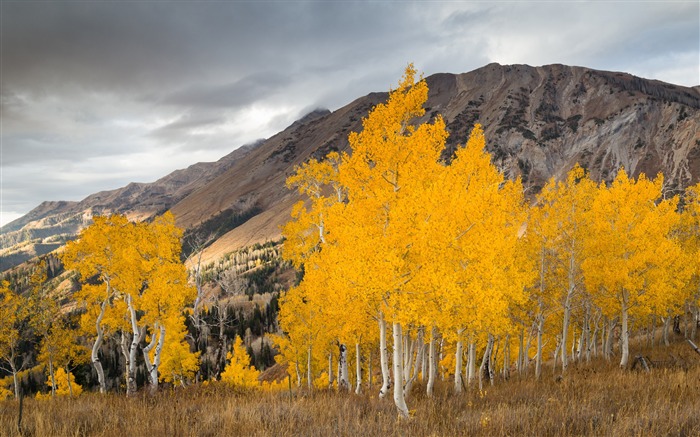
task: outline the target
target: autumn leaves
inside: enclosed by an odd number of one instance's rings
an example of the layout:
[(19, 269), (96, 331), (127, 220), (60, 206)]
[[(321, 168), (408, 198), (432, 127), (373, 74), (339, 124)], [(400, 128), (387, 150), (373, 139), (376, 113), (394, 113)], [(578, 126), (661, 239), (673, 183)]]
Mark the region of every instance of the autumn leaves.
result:
[[(88, 309), (82, 317), (81, 323), (93, 342), (91, 358), (99, 379), (101, 393), (107, 390), (104, 374), (98, 353), (105, 335), (120, 334), (122, 351), (126, 364), (127, 395), (137, 391), (136, 380), (137, 353), (141, 352), (147, 368), (151, 388), (156, 390), (159, 380), (177, 383), (190, 378), (198, 368), (197, 356), (191, 353), (184, 338), (185, 330), (184, 308), (193, 301), (195, 292), (189, 284), (186, 268), (180, 261), (180, 245), (181, 231), (175, 226), (173, 214), (167, 213), (151, 223), (131, 223), (123, 216), (95, 217), (94, 224), (82, 232), (79, 240), (69, 243), (63, 256), (66, 268), (76, 270), (84, 284), (75, 297)], [(146, 346), (140, 347), (144, 339)]]
[[(287, 183), (309, 199), (295, 206), (291, 221), (285, 227), (285, 256), (304, 271), (304, 279), (284, 296), (279, 321), (288, 337), (278, 342), (283, 359), (310, 385), (323, 372), (332, 379), (333, 350), (357, 349), (355, 373), (371, 372), (372, 354), (379, 352), (384, 394), (393, 380), (394, 399), (401, 416), (408, 414), (404, 396), (418, 374), (427, 379), (430, 392), (436, 371), (435, 341), (443, 341), (442, 351), (455, 353), (453, 372), (457, 392), (475, 376), (475, 345), (483, 352), (482, 375), (496, 364), (491, 352), (500, 341), (504, 373), (510, 365), (508, 353), (512, 339), (537, 333), (537, 376), (541, 371), (543, 349), (556, 352), (567, 366), (569, 347), (576, 341), (578, 357), (591, 350), (603, 333), (620, 325), (622, 366), (627, 364), (631, 323), (643, 323), (650, 314), (669, 315), (689, 302), (697, 303), (698, 286), (688, 285), (698, 274), (698, 198), (689, 199), (683, 214), (678, 213), (677, 199), (663, 200), (663, 178), (631, 180), (622, 170), (611, 186), (594, 184), (578, 165), (563, 182), (550, 181), (532, 205), (525, 202), (520, 181), (507, 181), (491, 162), (479, 124), (449, 164), (440, 159), (447, 135), (442, 118), (419, 124), (428, 90), (424, 81), (415, 82), (415, 70), (410, 66), (397, 89), (391, 92), (388, 102), (377, 106), (363, 122), (363, 131), (349, 136), (352, 155), (332, 153), (327, 161), (307, 161)], [(388, 374), (387, 322), (393, 330), (393, 374)], [(521, 342), (517, 368), (530, 361), (531, 350)], [(466, 372), (462, 367), (462, 351), (469, 354)]]

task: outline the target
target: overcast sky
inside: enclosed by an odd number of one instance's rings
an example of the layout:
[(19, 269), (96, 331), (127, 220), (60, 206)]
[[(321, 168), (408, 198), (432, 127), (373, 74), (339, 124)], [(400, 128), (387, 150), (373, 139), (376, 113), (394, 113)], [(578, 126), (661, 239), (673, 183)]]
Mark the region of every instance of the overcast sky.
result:
[(491, 62), (539, 65), (558, 63), (624, 72), (687, 86), (700, 85), (700, 4), (696, 1), (479, 2), (323, 1), (143, 1), (1, 1), (1, 137), (2, 199), (0, 225), (19, 217), (45, 200), (79, 200), (96, 191), (119, 188), (130, 182), (151, 182), (174, 170), (201, 161), (214, 161), (246, 143), (275, 134), (312, 109), (322, 107), (333, 110), (371, 91), (385, 91), (398, 81), (407, 63), (413, 62), (426, 76), (438, 72), (465, 73)]

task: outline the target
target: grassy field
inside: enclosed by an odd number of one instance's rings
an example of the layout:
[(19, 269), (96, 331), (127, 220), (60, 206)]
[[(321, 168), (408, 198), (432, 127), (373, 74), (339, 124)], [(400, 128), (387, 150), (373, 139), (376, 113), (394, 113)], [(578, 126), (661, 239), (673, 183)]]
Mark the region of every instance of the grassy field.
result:
[[(375, 393), (359, 395), (321, 391), (310, 394), (302, 392), (288, 393), (241, 392), (218, 384), (202, 387), (163, 391), (155, 395), (142, 394), (130, 399), (117, 395), (88, 394), (72, 400), (48, 401), (25, 400), (22, 420), (23, 436), (243, 436), (454, 436), (469, 435), (558, 436), (581, 435), (612, 436), (700, 436), (700, 358), (684, 342), (641, 352), (659, 364), (650, 371), (622, 371), (613, 364), (602, 361), (575, 364), (565, 378), (556, 378), (549, 367), (541, 381), (516, 376), (507, 381), (498, 381), (481, 393), (475, 387), (460, 396), (452, 395), (448, 382), (438, 386), (436, 396), (430, 400), (423, 393), (423, 385), (417, 384), (407, 401), (414, 416), (407, 420), (398, 420), (392, 401), (378, 398)], [(0, 402), (0, 436), (17, 436), (18, 401)]]

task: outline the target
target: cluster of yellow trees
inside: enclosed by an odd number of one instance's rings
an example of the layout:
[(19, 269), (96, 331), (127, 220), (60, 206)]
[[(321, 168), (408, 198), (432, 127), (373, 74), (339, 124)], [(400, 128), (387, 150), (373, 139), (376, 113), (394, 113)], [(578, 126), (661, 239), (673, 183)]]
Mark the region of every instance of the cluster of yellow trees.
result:
[[(0, 400), (10, 396), (19, 397), (20, 379), (30, 370), (27, 350), (35, 337), (40, 342), (36, 364), (45, 370), (50, 393), (36, 396), (43, 399), (58, 396), (78, 396), (83, 388), (76, 383), (71, 372), (74, 368), (91, 360), (98, 378), (100, 392), (108, 391), (101, 359), (104, 338), (116, 338), (125, 363), (125, 385), (128, 396), (137, 392), (138, 353), (142, 355), (151, 389), (156, 391), (159, 381), (183, 385), (192, 380), (200, 365), (198, 352), (192, 352), (186, 336), (185, 318), (190, 311), (197, 291), (189, 282), (188, 273), (180, 259), (182, 231), (175, 226), (173, 214), (167, 213), (151, 222), (135, 223), (120, 215), (94, 218), (94, 223), (82, 232), (78, 240), (69, 243), (61, 256), (66, 268), (75, 271), (81, 287), (75, 295), (79, 317), (78, 323), (61, 308), (55, 286), (47, 282), (45, 264), (40, 264), (31, 278), (29, 291), (23, 295), (11, 290), (7, 282), (0, 285), (0, 368), (11, 374), (12, 393), (8, 388), (10, 377), (0, 381)], [(248, 387), (259, 386), (258, 373), (252, 366), (245, 347), (238, 336), (227, 358), (228, 365), (221, 375), (221, 380), (235, 386)], [(267, 384), (262, 388), (273, 388), (274, 384)], [(84, 346), (86, 342), (91, 344), (91, 349)]]
[[(191, 353), (185, 338), (186, 326), (183, 312), (186, 305), (194, 299), (194, 288), (189, 285), (187, 270), (180, 260), (180, 245), (181, 231), (175, 226), (173, 214), (167, 213), (151, 223), (136, 223), (128, 221), (125, 216), (95, 217), (93, 225), (82, 232), (79, 239), (68, 244), (62, 258), (66, 268), (77, 272), (83, 283), (75, 298), (88, 310), (82, 315), (83, 332), (90, 332), (93, 339), (91, 359), (97, 373), (101, 392), (106, 392), (105, 378), (99, 355), (100, 348), (105, 335), (120, 334), (122, 351), (126, 364), (126, 382), (127, 394), (136, 393), (137, 353), (141, 350), (146, 366), (151, 387), (157, 388), (159, 379), (169, 382), (182, 382), (198, 369), (198, 356)], [(140, 347), (144, 339), (148, 346)]]
[[(526, 202), (520, 180), (508, 181), (490, 161), (481, 127), (476, 125), (466, 145), (458, 149), (448, 164), (440, 159), (447, 135), (443, 118), (418, 123), (429, 91), (424, 80), (416, 81), (414, 68), (410, 65), (396, 90), (391, 92), (387, 103), (376, 106), (363, 122), (363, 132), (349, 135), (352, 154), (331, 153), (323, 162), (312, 160), (298, 168), (286, 183), (310, 199), (296, 205), (283, 233), (286, 238), (283, 255), (304, 272), (303, 280), (282, 298), (279, 320), (285, 335), (276, 339), (282, 357), (300, 384), (334, 383), (334, 356), (338, 356), (337, 387), (351, 389), (348, 356), (355, 356), (355, 392), (372, 380), (372, 364), (379, 361), (382, 376), (380, 397), (391, 391), (400, 414), (408, 415), (405, 397), (418, 377), (424, 378), (430, 396), (437, 374), (449, 366), (458, 392), (478, 377), (492, 379), (497, 365), (507, 374), (512, 364), (524, 372), (534, 355), (536, 376), (542, 372), (543, 351), (551, 351), (564, 370), (572, 359), (590, 358), (591, 354), (610, 356), (616, 332), (620, 339), (621, 367), (629, 363), (629, 329), (684, 312), (687, 304), (697, 316), (700, 266), (700, 185), (688, 190), (681, 209), (678, 198), (663, 195), (663, 177), (631, 179), (622, 169), (611, 184), (595, 184), (578, 165), (561, 181), (551, 180), (531, 205)], [(477, 373), (477, 350), (482, 357)], [(387, 326), (391, 326), (392, 339), (387, 338)]]

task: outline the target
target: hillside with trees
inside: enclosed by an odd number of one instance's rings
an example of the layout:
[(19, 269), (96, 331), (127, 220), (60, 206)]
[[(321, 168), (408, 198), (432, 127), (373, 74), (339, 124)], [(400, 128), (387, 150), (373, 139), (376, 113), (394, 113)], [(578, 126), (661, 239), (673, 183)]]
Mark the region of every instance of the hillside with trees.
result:
[[(10, 436), (22, 432), (22, 397), (37, 397), (28, 403), (33, 409), (58, 397), (69, 398), (68, 409), (88, 396), (98, 404), (113, 402), (131, 425), (105, 432), (177, 433), (201, 420), (201, 431), (220, 436), (234, 429), (207, 424), (212, 416), (201, 411), (207, 397), (235, 412), (268, 399), (275, 407), (269, 420), (291, 422), (278, 428), (265, 428), (260, 419), (253, 433), (267, 435), (274, 429), (295, 433), (313, 430), (298, 417), (305, 404), (328, 433), (351, 434), (359, 429), (346, 416), (388, 416), (386, 432), (423, 435), (430, 420), (443, 433), (461, 433), (458, 423), (468, 424), (469, 433), (534, 433), (557, 434), (693, 433), (700, 430), (700, 421), (689, 412), (696, 411), (700, 357), (694, 344), (700, 319), (700, 183), (681, 190), (663, 174), (628, 173), (624, 167), (597, 182), (586, 162), (544, 182), (536, 195), (528, 195), (524, 174), (511, 178), (487, 148), (487, 129), (474, 123), (465, 142), (452, 147), (446, 118), (426, 111), (430, 85), (410, 65), (396, 88), (361, 120), (362, 130), (348, 134), (348, 150), (330, 150), (295, 166), (285, 183), (297, 200), (280, 232), (283, 240), (228, 252), (216, 262), (203, 257), (209, 243), (203, 234), (184, 235), (171, 212), (138, 222), (121, 215), (99, 216), (58, 254), (6, 274), (0, 290), (0, 397), (5, 398), (0, 421)], [(173, 397), (193, 403), (190, 417), (156, 425), (140, 419), (150, 403), (171, 405)], [(506, 409), (523, 418), (530, 402), (541, 415), (559, 405), (575, 404), (570, 411), (550, 413), (563, 421), (559, 430), (546, 418), (538, 429), (504, 420)], [(586, 376), (601, 371), (631, 397), (610, 398), (613, 419), (582, 410), (610, 395), (607, 379)], [(34, 415), (33, 433), (65, 434)], [(100, 431), (97, 417), (84, 417), (85, 435)], [(646, 396), (640, 382), (653, 376), (660, 382)], [(322, 404), (335, 405), (340, 416), (330, 420)], [(665, 385), (676, 387), (673, 396), (662, 395)], [(657, 357), (673, 350), (672, 360)], [(441, 408), (458, 416), (441, 417)], [(669, 414), (671, 402), (681, 413)], [(183, 257), (183, 240), (191, 247)]]

